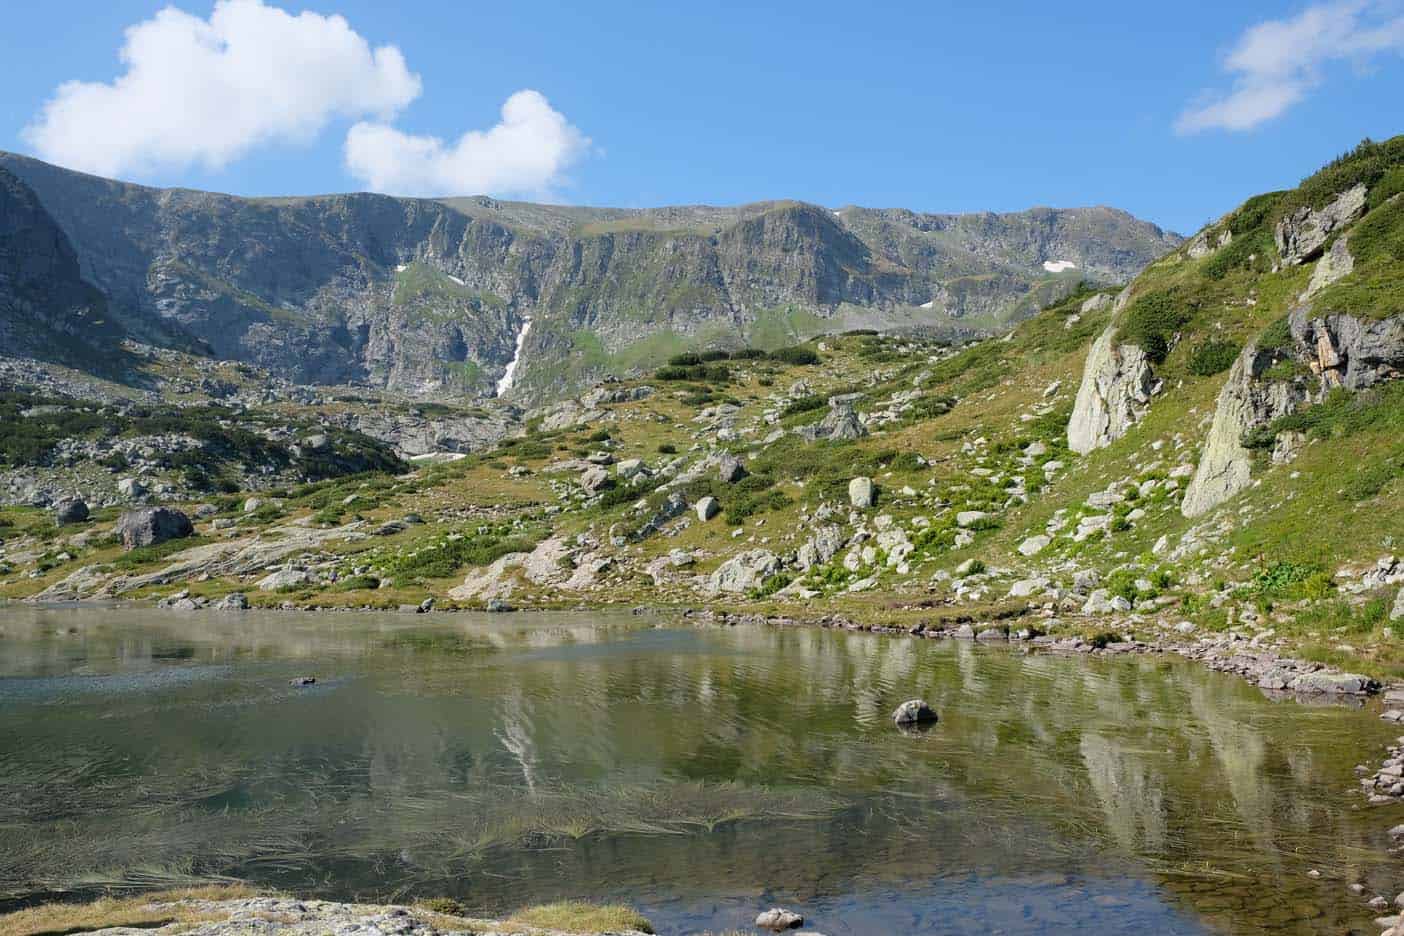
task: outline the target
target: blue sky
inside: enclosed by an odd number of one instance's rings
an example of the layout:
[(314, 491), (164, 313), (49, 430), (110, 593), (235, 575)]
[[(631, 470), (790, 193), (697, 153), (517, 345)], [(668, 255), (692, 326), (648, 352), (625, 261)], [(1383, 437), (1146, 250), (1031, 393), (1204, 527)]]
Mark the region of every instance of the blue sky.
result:
[(711, 4), (509, 3), (228, 0), (223, 14), (208, 0), (161, 2), (13, 4), (0, 40), (0, 147), (121, 178), (250, 194), (285, 194), (370, 189), (410, 194), (493, 194), (589, 204), (735, 203), (776, 198), (950, 212), (1107, 203), (1186, 233), (1257, 191), (1289, 185), (1363, 136), (1384, 138), (1404, 130), (1404, 5), (1395, 0), (1300, 4), (1195, 0), (1168, 7), (1124, 3), (895, 3)]

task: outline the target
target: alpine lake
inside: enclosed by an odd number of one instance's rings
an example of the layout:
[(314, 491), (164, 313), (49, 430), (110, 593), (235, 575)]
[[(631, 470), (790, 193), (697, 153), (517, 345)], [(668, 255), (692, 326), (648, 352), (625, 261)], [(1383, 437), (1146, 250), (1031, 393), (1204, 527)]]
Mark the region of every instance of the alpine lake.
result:
[[(1371, 707), (1273, 699), (1243, 681), (1170, 656), (1073, 657), (1009, 647), (797, 628), (697, 626), (679, 617), (611, 612), (476, 614), (217, 612), (11, 606), (0, 608), (0, 909), (100, 892), (236, 879), (308, 896), (388, 902), (450, 896), (483, 916), (566, 897), (628, 902), (669, 935), (749, 927), (757, 912), (778, 904), (804, 913), (808, 928), (834, 936), (910, 933), (1378, 933), (1354, 882), (1386, 895), (1404, 888), (1404, 867), (1389, 855), (1389, 827), (1404, 819), (1404, 806), (1366, 807), (1354, 765), (1376, 761), (1398, 732)], [(919, 730), (896, 727), (890, 713), (907, 698), (926, 698), (940, 720)]]

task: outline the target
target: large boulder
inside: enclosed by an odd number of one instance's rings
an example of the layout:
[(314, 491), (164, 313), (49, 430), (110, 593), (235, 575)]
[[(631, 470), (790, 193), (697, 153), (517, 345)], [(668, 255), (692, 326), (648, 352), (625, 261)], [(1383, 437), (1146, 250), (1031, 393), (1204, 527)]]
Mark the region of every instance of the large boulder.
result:
[(1151, 401), (1154, 379), (1150, 360), (1142, 349), (1133, 344), (1117, 344), (1115, 340), (1116, 324), (1111, 324), (1094, 342), (1087, 359), (1068, 428), (1068, 445), (1075, 453), (1084, 454), (1105, 446), (1125, 435), (1143, 416)]
[(776, 555), (768, 550), (757, 549), (744, 552), (726, 561), (713, 572), (708, 581), (708, 590), (715, 593), (744, 593), (762, 585), (765, 579), (779, 571), (781, 562)]
[(710, 520), (720, 512), (720, 507), (716, 498), (710, 495), (706, 495), (697, 501), (696, 508), (698, 519), (704, 522)]
[(800, 570), (806, 570), (814, 566), (821, 565), (830, 561), (846, 541), (842, 528), (836, 525), (828, 524), (818, 528), (812, 536), (797, 550), (796, 565)]
[(850, 481), (848, 489), (850, 503), (854, 508), (863, 509), (871, 508), (875, 501), (875, 486), (873, 480), (867, 477), (857, 477)]
[(1259, 379), (1264, 371), (1283, 358), (1285, 353), (1277, 350), (1260, 351), (1251, 344), (1238, 356), (1219, 395), (1212, 425), (1206, 438), (1197, 469), (1186, 490), (1181, 506), (1182, 515), (1192, 518), (1204, 514), (1251, 485), (1252, 453), (1241, 444), (1244, 433), (1291, 412), (1306, 398), (1306, 391), (1297, 381), (1265, 381)]
[(165, 507), (156, 507), (123, 512), (114, 530), (126, 550), (154, 545), (171, 540), (190, 536), (193, 532), (193, 526), (189, 518), (181, 511)]
[(1314, 259), (1322, 250), (1331, 234), (1349, 224), (1361, 215), (1365, 208), (1367, 190), (1365, 184), (1359, 184), (1338, 195), (1331, 203), (1317, 210), (1304, 206), (1280, 220), (1274, 231), (1274, 237), (1279, 254), (1284, 264), (1295, 265)]
[(723, 483), (732, 484), (741, 480), (747, 476), (748, 472), (741, 460), (735, 456), (728, 453), (724, 453), (716, 457), (716, 465), (719, 480)]
[(54, 508), (55, 523), (60, 526), (87, 521), (89, 517), (89, 507), (82, 499), (71, 498), (60, 501)]

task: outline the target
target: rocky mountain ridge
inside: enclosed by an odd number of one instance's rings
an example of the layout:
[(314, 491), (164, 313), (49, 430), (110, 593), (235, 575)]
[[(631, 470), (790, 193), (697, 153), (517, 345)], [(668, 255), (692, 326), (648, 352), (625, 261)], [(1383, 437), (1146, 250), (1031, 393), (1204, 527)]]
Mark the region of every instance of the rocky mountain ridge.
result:
[(1072, 289), (1079, 280), (1122, 282), (1180, 239), (1112, 208), (1038, 209), (1015, 214), (941, 215), (848, 207), (836, 211), (797, 202), (772, 202), (729, 208), (689, 207), (631, 210), (544, 206), (482, 198), (404, 199), (365, 194), (253, 199), (184, 190), (155, 189), (83, 175), (14, 154), (0, 154), (0, 164), (71, 243), (84, 279), (104, 296), (111, 320), (139, 341), (260, 365), (302, 384), (361, 384), (429, 398), (490, 397), (521, 346), (512, 395), (531, 403), (560, 397), (604, 375), (639, 373), (692, 346), (779, 346), (823, 332), (865, 327), (975, 335), (1006, 326)]

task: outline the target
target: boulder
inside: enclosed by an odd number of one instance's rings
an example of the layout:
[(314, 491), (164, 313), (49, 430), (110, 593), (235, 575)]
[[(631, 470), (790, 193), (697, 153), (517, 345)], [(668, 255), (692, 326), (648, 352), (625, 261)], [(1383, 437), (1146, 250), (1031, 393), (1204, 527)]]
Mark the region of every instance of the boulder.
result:
[(708, 521), (717, 515), (720, 511), (720, 507), (716, 498), (710, 495), (707, 495), (698, 500), (695, 510), (699, 520), (704, 522)]
[(730, 454), (722, 454), (715, 459), (719, 480), (724, 483), (731, 484), (735, 483), (746, 477), (748, 473), (744, 465), (739, 458)]
[(590, 494), (598, 493), (608, 487), (612, 482), (608, 471), (602, 466), (595, 465), (581, 473), (579, 480), (581, 487)]
[(1112, 297), (1107, 293), (1097, 293), (1083, 302), (1079, 310), (1081, 314), (1086, 314), (1098, 311), (1108, 307), (1112, 304)]
[(744, 552), (726, 561), (713, 572), (708, 580), (708, 590), (714, 593), (744, 593), (762, 585), (765, 579), (779, 571), (780, 561), (776, 555), (768, 550), (757, 549)]
[(1016, 550), (1025, 557), (1031, 557), (1038, 554), (1052, 542), (1052, 538), (1049, 535), (1039, 534), (1027, 538), (1020, 543)]
[(1276, 350), (1258, 351), (1254, 345), (1248, 345), (1236, 360), (1219, 395), (1212, 425), (1206, 438), (1197, 469), (1187, 488), (1181, 504), (1182, 515), (1192, 518), (1202, 515), (1251, 485), (1252, 453), (1241, 444), (1244, 433), (1291, 412), (1307, 397), (1304, 388), (1294, 381), (1263, 381), (1258, 379), (1263, 372), (1284, 357), (1283, 352)]
[(755, 925), (761, 928), (779, 932), (784, 930), (797, 928), (803, 925), (804, 919), (801, 915), (782, 908), (773, 908), (758, 915), (755, 921)]
[(1028, 598), (1044, 590), (1050, 583), (1048, 579), (1040, 577), (1035, 577), (1014, 582), (1009, 590), (1008, 597), (1017, 598)]
[(171, 540), (190, 536), (193, 532), (193, 526), (189, 518), (181, 511), (164, 507), (157, 507), (129, 511), (122, 514), (114, 530), (126, 550), (154, 545)]
[(316, 577), (306, 570), (296, 569), (281, 569), (266, 576), (257, 583), (259, 590), (267, 592), (274, 592), (285, 589), (294, 588), (314, 582)]
[(1397, 595), (1391, 611), (1390, 621), (1404, 621), (1404, 588), (1401, 588)]
[(1145, 352), (1136, 345), (1115, 343), (1116, 324), (1108, 326), (1094, 343), (1088, 356), (1068, 427), (1068, 445), (1075, 453), (1084, 454), (1105, 446), (1120, 438), (1143, 417), (1151, 401), (1154, 379), (1151, 363)]
[(1350, 695), (1363, 695), (1378, 690), (1379, 684), (1374, 680), (1363, 675), (1319, 672), (1301, 674), (1293, 679), (1289, 687), (1294, 692), (1308, 694)]
[(854, 508), (861, 509), (871, 508), (875, 501), (875, 486), (873, 480), (867, 477), (857, 477), (850, 481), (848, 491), (850, 503)]
[(620, 479), (627, 480), (631, 479), (641, 474), (646, 474), (647, 470), (642, 459), (636, 458), (631, 458), (620, 461), (615, 467), (616, 474)]
[(222, 611), (233, 610), (247, 610), (249, 607), (249, 602), (247, 596), (241, 592), (232, 592), (213, 605), (213, 609)]
[(128, 477), (120, 479), (117, 483), (117, 489), (119, 494), (124, 497), (131, 498), (138, 498), (143, 496), (147, 491), (146, 486), (136, 479)]
[(55, 523), (59, 526), (83, 522), (89, 518), (89, 509), (87, 504), (81, 499), (72, 498), (59, 501), (54, 510)]
[(1278, 222), (1274, 232), (1274, 239), (1282, 262), (1287, 265), (1297, 265), (1313, 259), (1319, 254), (1332, 233), (1353, 222), (1365, 210), (1367, 189), (1364, 184), (1358, 184), (1338, 195), (1331, 203), (1319, 209), (1302, 206)]
[(900, 725), (934, 721), (938, 719), (937, 714), (925, 700), (919, 699), (913, 699), (904, 702), (895, 709), (892, 716), (895, 723)]
[(797, 553), (796, 564), (800, 570), (806, 570), (814, 566), (821, 565), (830, 561), (844, 545), (845, 537), (841, 528), (836, 525), (830, 524), (821, 527), (801, 546)]
[(251, 497), (246, 499), (242, 507), (244, 513), (249, 514), (256, 512), (264, 503), (262, 499), (255, 497)]
[(989, 514), (984, 511), (970, 510), (958, 512), (956, 516), (957, 525), (962, 528), (968, 528), (973, 526), (988, 518)]

